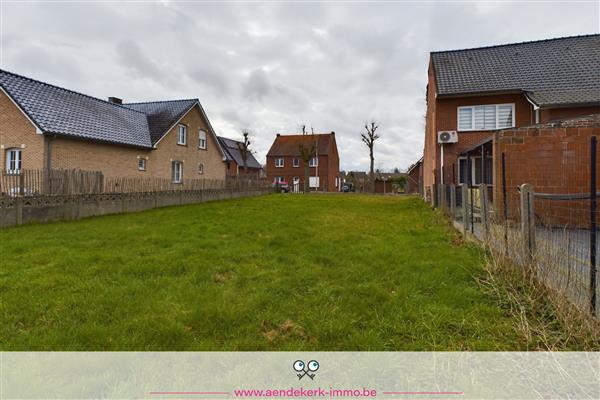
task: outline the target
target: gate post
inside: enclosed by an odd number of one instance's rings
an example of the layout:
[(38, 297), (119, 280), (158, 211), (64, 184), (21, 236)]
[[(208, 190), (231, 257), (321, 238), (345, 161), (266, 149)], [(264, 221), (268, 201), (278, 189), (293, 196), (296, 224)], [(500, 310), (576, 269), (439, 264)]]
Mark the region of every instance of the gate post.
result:
[(597, 138), (596, 136), (592, 136), (590, 146), (591, 153), (590, 156), (590, 234), (590, 306), (592, 315), (596, 315), (596, 310), (597, 300), (596, 296), (597, 260), (596, 248), (597, 244), (597, 236), (596, 231), (597, 227), (596, 223), (597, 203), (597, 190), (596, 161)]
[(479, 187), (480, 192), (481, 212), (481, 220), (484, 232), (484, 238), (486, 238), (488, 233), (489, 227), (489, 217), (488, 212), (489, 214), (488, 195), (487, 186), (485, 183), (481, 183)]
[(535, 251), (535, 221), (534, 204), (533, 187), (529, 184), (522, 184), (520, 187), (521, 219), (521, 228), (523, 236), (523, 242), (524, 248), (529, 252), (528, 256), (532, 257)]
[(462, 184), (461, 188), (462, 192), (462, 206), (463, 226), (463, 230), (465, 235), (469, 228), (469, 191), (467, 185), (468, 184)]

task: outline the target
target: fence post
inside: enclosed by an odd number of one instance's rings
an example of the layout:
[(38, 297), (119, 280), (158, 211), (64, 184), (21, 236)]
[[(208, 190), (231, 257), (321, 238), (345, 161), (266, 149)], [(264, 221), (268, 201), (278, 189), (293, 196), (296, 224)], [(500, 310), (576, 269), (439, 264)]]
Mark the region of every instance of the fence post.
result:
[(469, 226), (469, 193), (468, 188), (466, 184), (462, 184), (461, 186), (462, 194), (462, 203), (463, 225), (463, 230), (465, 234), (468, 230)]
[(521, 226), (523, 237), (523, 242), (524, 248), (528, 250), (528, 256), (533, 256), (535, 249), (535, 219), (534, 206), (533, 187), (529, 184), (522, 184), (520, 187), (521, 219)]
[(488, 197), (487, 186), (485, 183), (481, 183), (479, 187), (480, 192), (481, 220), (483, 228), (484, 238), (487, 236), (489, 227), (489, 216)]
[(597, 227), (596, 223), (597, 201), (597, 192), (596, 159), (597, 139), (596, 135), (591, 137), (590, 148), (591, 152), (590, 157), (590, 234), (590, 304), (592, 315), (596, 315), (596, 304), (597, 300), (596, 296), (597, 260), (596, 247), (597, 249), (597, 236), (596, 231)]
[(454, 218), (456, 215), (456, 187), (454, 184), (450, 185), (450, 213)]
[(431, 194), (431, 198), (432, 206), (435, 208), (439, 207), (438, 206), (438, 184), (434, 183), (435, 184), (432, 184)]
[(23, 222), (23, 197), (20, 196), (15, 198), (15, 204), (14, 202), (15, 212), (15, 219), (16, 225), (21, 225)]
[(503, 207), (503, 212), (504, 234), (505, 251), (508, 255), (508, 206), (507, 202), (506, 181), (506, 163), (505, 154), (503, 151), (501, 160), (502, 162), (502, 185)]
[(441, 209), (446, 212), (448, 209), (447, 201), (446, 196), (446, 186), (445, 184), (441, 184), (440, 187), (440, 197), (439, 195), (440, 201)]

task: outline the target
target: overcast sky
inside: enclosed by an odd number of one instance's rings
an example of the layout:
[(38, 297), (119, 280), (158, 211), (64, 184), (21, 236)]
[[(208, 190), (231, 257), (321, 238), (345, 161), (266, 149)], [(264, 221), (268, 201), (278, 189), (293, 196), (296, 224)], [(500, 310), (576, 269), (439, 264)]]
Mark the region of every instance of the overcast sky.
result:
[(244, 128), (251, 131), (258, 160), (262, 163), (276, 132), (297, 134), (301, 124), (314, 127), (315, 132), (335, 131), (343, 169), (368, 169), (368, 151), (359, 138), (365, 122), (375, 119), (379, 124), (381, 137), (375, 148), (376, 168), (405, 168), (422, 155), (425, 105), (424, 100), (429, 52), (600, 32), (600, 10), (598, 1), (554, 3), (463, 2), (441, 3), (342, 3), (210, 3), (169, 1), (136, 3), (132, 2), (61, 3), (53, 2), (21, 3), (4, 1), (1, 6), (1, 68), (101, 98), (116, 96), (128, 102), (186, 98), (199, 98), (218, 134), (237, 139)]

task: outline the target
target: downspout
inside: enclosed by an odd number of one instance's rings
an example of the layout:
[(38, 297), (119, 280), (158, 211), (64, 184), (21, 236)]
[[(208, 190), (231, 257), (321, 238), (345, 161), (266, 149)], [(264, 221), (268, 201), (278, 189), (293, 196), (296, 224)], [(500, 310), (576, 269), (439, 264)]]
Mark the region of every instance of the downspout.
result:
[(524, 95), (528, 102), (532, 105), (534, 114), (535, 114), (535, 119), (534, 123), (537, 124), (541, 123), (540, 122), (540, 106), (533, 102), (527, 94), (525, 91)]

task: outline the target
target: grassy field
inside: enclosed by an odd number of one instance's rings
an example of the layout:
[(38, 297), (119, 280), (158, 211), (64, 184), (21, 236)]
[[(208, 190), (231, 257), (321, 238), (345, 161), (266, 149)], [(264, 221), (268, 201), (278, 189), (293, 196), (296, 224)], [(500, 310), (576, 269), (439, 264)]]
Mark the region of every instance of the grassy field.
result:
[(481, 255), (477, 249), (463, 245), (444, 219), (416, 198), (340, 195), (274, 195), (154, 210), (133, 214), (98, 217), (79, 221), (17, 227), (0, 231), (0, 350), (515, 350), (527, 346), (512, 327), (514, 322), (478, 285), (475, 278), (482, 274)]

